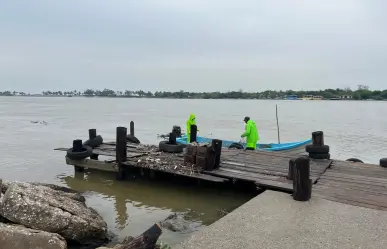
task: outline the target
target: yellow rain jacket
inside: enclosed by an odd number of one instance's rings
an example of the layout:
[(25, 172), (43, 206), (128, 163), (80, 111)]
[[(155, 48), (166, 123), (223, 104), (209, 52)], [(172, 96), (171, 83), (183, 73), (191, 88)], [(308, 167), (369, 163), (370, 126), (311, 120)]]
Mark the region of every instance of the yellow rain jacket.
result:
[(259, 139), (259, 137), (258, 130), (257, 130), (255, 122), (251, 120), (249, 120), (246, 124), (245, 128), (245, 132), (240, 136), (243, 137), (241, 138), (246, 137), (246, 147), (248, 147), (256, 149), (256, 145)]
[[(192, 125), (196, 125), (196, 116), (194, 114), (190, 114), (190, 115), (187, 121), (186, 122), (186, 132), (188, 144), (190, 142), (191, 126)], [(199, 129), (196, 130), (199, 131)]]

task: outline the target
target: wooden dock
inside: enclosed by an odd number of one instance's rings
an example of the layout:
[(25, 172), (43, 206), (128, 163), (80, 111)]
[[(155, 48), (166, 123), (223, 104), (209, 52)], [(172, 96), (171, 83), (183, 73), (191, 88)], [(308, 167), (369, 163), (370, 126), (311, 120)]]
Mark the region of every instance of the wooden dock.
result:
[[(257, 151), (231, 150), (223, 149), (221, 162), (219, 168), (211, 171), (203, 171), (202, 173), (234, 180), (253, 181), (257, 186), (265, 188), (285, 191), (291, 193), (293, 190), (293, 181), (288, 179), (289, 164), (289, 160), (296, 158), (300, 154), (275, 152)], [(312, 181), (315, 182), (330, 165), (332, 161), (330, 160), (314, 160), (312, 159), (310, 163)]]
[[(321, 198), (342, 203), (381, 210), (387, 210), (387, 168), (376, 165), (335, 160), (330, 160), (329, 147), (324, 144), (323, 132), (312, 132), (313, 144), (308, 147), (304, 146), (297, 150), (285, 152), (272, 152), (259, 150), (255, 151), (223, 148), (215, 143), (211, 145), (189, 145), (190, 150), (195, 151), (194, 155), (187, 153), (172, 153), (161, 151), (160, 146), (135, 144), (127, 140), (126, 127), (117, 127), (117, 142), (101, 143), (93, 148), (91, 158), (74, 160), (66, 156), (66, 164), (74, 166), (76, 171), (83, 171), (87, 169), (115, 172), (118, 180), (122, 180), (127, 176), (133, 174), (147, 175), (152, 179), (159, 173), (180, 178), (223, 184), (245, 183), (255, 188), (277, 190), (293, 194), (293, 199), (300, 201), (306, 201), (313, 197)], [(89, 139), (96, 138), (96, 131), (92, 128), (89, 132)], [(207, 162), (208, 157), (203, 154), (213, 153), (212, 161)], [(74, 140), (73, 149), (83, 142)], [(106, 156), (107, 160), (98, 160), (98, 156)], [(66, 151), (70, 148), (58, 148), (54, 150)], [(187, 158), (191, 160), (196, 157), (196, 163), (190, 162)], [(134, 135), (134, 128), (131, 127), (131, 135)], [(212, 164), (209, 168), (207, 164)]]
[(387, 169), (378, 165), (358, 163), (354, 163), (343, 161), (339, 161), (335, 160), (327, 170), (320, 178), (314, 186), (312, 192), (313, 196), (350, 205), (365, 207), (380, 210), (387, 210)]
[[(289, 160), (300, 156), (303, 150), (294, 150), (290, 153), (258, 151), (247, 151), (243, 150), (222, 148), (221, 161), (220, 166), (216, 169), (209, 171), (188, 163), (184, 163), (184, 157), (183, 153), (167, 153), (159, 151), (157, 146), (143, 145), (138, 145), (127, 142), (127, 160), (121, 163), (126, 172), (132, 172), (134, 168), (139, 170), (143, 176), (146, 171), (149, 173), (160, 172), (172, 175), (219, 183), (239, 181), (253, 183), (260, 188), (280, 190), (291, 193), (293, 189), (292, 181), (288, 180)], [(116, 153), (116, 143), (115, 142), (104, 143), (92, 150), (95, 155), (111, 157), (111, 160), (97, 160), (93, 159), (73, 160), (66, 157), (66, 164), (76, 166), (76, 170), (90, 169), (113, 172), (119, 172), (120, 170), (115, 157)], [(314, 183), (324, 171), (328, 168), (332, 161), (330, 160), (311, 160), (311, 176)], [(54, 150), (66, 151), (70, 148), (58, 148)]]

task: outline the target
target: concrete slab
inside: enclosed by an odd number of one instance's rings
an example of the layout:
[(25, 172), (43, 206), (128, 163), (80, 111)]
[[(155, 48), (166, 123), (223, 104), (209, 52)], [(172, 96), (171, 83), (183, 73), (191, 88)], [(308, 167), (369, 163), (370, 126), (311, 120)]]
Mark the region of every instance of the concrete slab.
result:
[(317, 198), (313, 198), (310, 202), (295, 202), (290, 195), (284, 193), (269, 191), (264, 192), (208, 227), (196, 233), (190, 239), (175, 247), (182, 249), (217, 249), (224, 248), (235, 249), (240, 248), (247, 249), (268, 248), (273, 249), (277, 248), (318, 249), (336, 248), (343, 249), (352, 249), (356, 248), (377, 249), (384, 248), (387, 244), (387, 212), (333, 202)]

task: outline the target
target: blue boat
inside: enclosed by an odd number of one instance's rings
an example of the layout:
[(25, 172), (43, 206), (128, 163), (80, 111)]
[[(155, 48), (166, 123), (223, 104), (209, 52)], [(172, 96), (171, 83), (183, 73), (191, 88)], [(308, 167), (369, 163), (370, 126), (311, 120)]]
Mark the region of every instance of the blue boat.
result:
[[(304, 140), (295, 142), (282, 143), (278, 144), (279, 143), (261, 144), (257, 144), (257, 150), (272, 151), (283, 151), (292, 150), (306, 145), (311, 143), (313, 141), (310, 139), (306, 139), (308, 140)], [(222, 140), (222, 147), (224, 147), (229, 148), (231, 145), (235, 146), (235, 144), (239, 144), (243, 146), (244, 149), (246, 146), (246, 144), (228, 140)], [(209, 138), (197, 136), (197, 142), (200, 143), (211, 143), (213, 138)], [(176, 141), (182, 144), (188, 144), (186, 135), (177, 138)]]
[(289, 100), (298, 100), (298, 96), (296, 95), (288, 95), (284, 97), (286, 98), (284, 99)]

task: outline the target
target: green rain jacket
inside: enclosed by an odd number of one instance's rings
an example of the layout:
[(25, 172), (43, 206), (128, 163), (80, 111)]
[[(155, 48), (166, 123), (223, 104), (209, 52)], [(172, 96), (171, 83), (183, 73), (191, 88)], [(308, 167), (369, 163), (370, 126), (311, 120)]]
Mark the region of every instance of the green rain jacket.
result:
[(257, 130), (255, 122), (251, 120), (249, 120), (246, 124), (245, 128), (245, 132), (240, 136), (242, 137), (246, 137), (246, 147), (248, 147), (256, 149), (256, 145), (259, 138), (258, 130)]
[[(190, 142), (191, 126), (192, 125), (196, 125), (196, 116), (194, 114), (190, 114), (190, 115), (187, 121), (186, 122), (186, 132), (188, 144)], [(198, 128), (197, 131), (199, 131)]]

